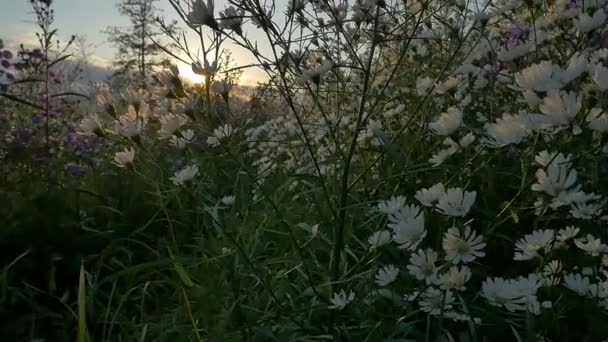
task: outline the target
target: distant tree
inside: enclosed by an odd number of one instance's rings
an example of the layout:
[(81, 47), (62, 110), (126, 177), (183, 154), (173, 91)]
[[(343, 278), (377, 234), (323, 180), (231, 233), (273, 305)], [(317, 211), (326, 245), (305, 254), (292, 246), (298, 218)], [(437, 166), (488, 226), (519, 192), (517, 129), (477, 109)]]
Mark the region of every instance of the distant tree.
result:
[(160, 11), (154, 4), (159, 0), (121, 0), (117, 6), (121, 15), (126, 16), (130, 19), (130, 25), (125, 27), (110, 26), (106, 28), (105, 32), (108, 36), (108, 41), (117, 47), (118, 51), (115, 62), (117, 69), (117, 74), (126, 75), (133, 73), (136, 78), (143, 81), (147, 78), (154, 67), (167, 62), (161, 43), (161, 38), (167, 31), (172, 32), (176, 31), (177, 22), (165, 23), (159, 16)]

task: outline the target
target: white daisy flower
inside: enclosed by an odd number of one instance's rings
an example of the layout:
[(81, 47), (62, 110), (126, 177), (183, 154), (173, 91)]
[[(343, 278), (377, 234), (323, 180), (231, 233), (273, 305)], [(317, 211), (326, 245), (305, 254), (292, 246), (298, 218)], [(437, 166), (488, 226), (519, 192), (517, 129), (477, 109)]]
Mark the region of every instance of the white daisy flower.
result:
[(373, 248), (378, 248), (383, 246), (391, 242), (392, 238), (391, 239), (391, 234), (390, 232), (386, 230), (381, 230), (383, 231), (378, 231), (373, 233), (368, 239), (368, 241)]
[(132, 148), (125, 148), (125, 150), (121, 152), (116, 152), (112, 163), (117, 166), (121, 168), (131, 167), (133, 163), (135, 155), (135, 150)]
[(170, 143), (178, 149), (184, 149), (187, 145), (188, 144), (194, 141), (194, 133), (192, 130), (188, 129), (179, 133), (179, 136), (173, 134), (170, 138)]
[(394, 214), (404, 207), (406, 202), (406, 196), (396, 196), (398, 197), (393, 196), (388, 200), (380, 201), (377, 206), (379, 211), (385, 214), (389, 215)]
[(97, 114), (92, 114), (83, 118), (80, 124), (78, 133), (82, 135), (99, 135), (99, 136), (103, 135), (103, 129), (102, 125), (101, 120)]
[(447, 111), (441, 114), (437, 119), (437, 120), (429, 124), (429, 126), (436, 134), (446, 136), (451, 134), (455, 132), (460, 126), (462, 122), (463, 118), (463, 113), (459, 108), (455, 107), (450, 107)]
[(564, 242), (575, 237), (576, 237), (580, 230), (580, 229), (574, 226), (567, 226), (566, 228), (562, 229), (559, 230), (557, 236), (557, 240), (561, 242)]
[(503, 114), (502, 118), (497, 118), (495, 123), (488, 123), (484, 126), (486, 131), (487, 138), (485, 141), (491, 146), (496, 147), (500, 147), (513, 144), (518, 144), (532, 134), (534, 130), (534, 125), (529, 115), (523, 111), (518, 114), (513, 115), (507, 114)]
[(586, 296), (589, 291), (591, 287), (590, 279), (580, 274), (566, 274), (563, 279), (564, 280), (563, 285), (567, 288), (575, 292), (581, 296)]
[(405, 217), (394, 223), (387, 224), (393, 231), (393, 239), (399, 246), (397, 247), (414, 251), (417, 247), (419, 243), (423, 240), (427, 233), (424, 226), (424, 213), (420, 212), (419, 214), (413, 217)]
[(469, 281), (471, 277), (471, 273), (470, 269), (466, 266), (458, 267), (453, 265), (448, 271), (438, 276), (437, 282), (443, 290), (452, 289), (460, 291), (466, 290), (465, 284)]
[(465, 226), (464, 233), (456, 227), (449, 228), (442, 241), (442, 247), (446, 253), (445, 260), (457, 264), (461, 262), (466, 264), (475, 260), (476, 258), (485, 256), (485, 252), (482, 252), (486, 245), (483, 241), (483, 235), (478, 236), (475, 231), (471, 230), (469, 226)]
[(185, 168), (174, 173), (174, 176), (170, 178), (174, 185), (179, 186), (184, 185), (189, 182), (197, 175), (199, 170), (197, 165), (192, 165), (185, 167)]
[(458, 148), (450, 147), (449, 148), (443, 149), (441, 150), (437, 153), (432, 156), (428, 161), (430, 163), (435, 167), (436, 167), (444, 163), (447, 159), (458, 151)]
[(460, 188), (449, 188), (445, 193), (439, 200), (436, 206), (438, 211), (443, 214), (448, 216), (463, 217), (467, 214), (474, 203), (476, 196), (476, 192), (472, 192), (464, 191)]
[(481, 294), (493, 306), (505, 307), (509, 312), (522, 311), (529, 311), (535, 314), (540, 314), (540, 304), (537, 299), (536, 294), (537, 290), (544, 285), (544, 279), (535, 274), (531, 274), (527, 277), (519, 277), (518, 279), (488, 278), (482, 284)]
[[(608, 132), (608, 112), (603, 109), (599, 107), (594, 107), (596, 108), (591, 109), (589, 113), (586, 118), (589, 128), (596, 132), (600, 133), (604, 133)], [(607, 73), (606, 77), (608, 82), (608, 68), (605, 68)], [(608, 84), (607, 85), (607, 91), (608, 89)]]
[(229, 206), (233, 205), (235, 203), (236, 197), (232, 195), (228, 196), (223, 196), (221, 200), (222, 204)]
[(379, 270), (375, 277), (375, 282), (380, 286), (385, 286), (395, 281), (399, 273), (399, 269), (393, 265), (387, 265)]
[(442, 183), (438, 183), (429, 188), (424, 188), (417, 191), (415, 197), (423, 206), (429, 207), (433, 207), (439, 200), (439, 199), (445, 195), (445, 188)]
[(225, 125), (220, 126), (213, 131), (213, 136), (208, 137), (207, 142), (210, 146), (216, 147), (220, 145), (221, 140), (231, 136), (233, 134), (233, 130), (232, 126), (228, 124), (223, 124)]
[(520, 72), (515, 74), (515, 80), (518, 86), (524, 90), (532, 90), (542, 92), (547, 92), (553, 90), (559, 89), (563, 86), (559, 80), (561, 76), (559, 66), (555, 65), (549, 61), (544, 61), (538, 64), (534, 64), (524, 69)]
[(577, 171), (571, 168), (570, 158), (565, 156), (561, 153), (557, 154), (553, 153), (549, 155), (545, 150), (538, 155), (536, 160), (539, 164), (544, 165), (547, 169), (538, 169), (536, 173), (537, 183), (533, 184), (531, 188), (533, 191), (542, 192), (555, 197), (570, 190), (577, 191), (579, 188), (570, 189), (575, 185), (577, 178)]
[(425, 290), (420, 297), (418, 303), (422, 311), (428, 313), (429, 315), (436, 316), (440, 315), (444, 311), (452, 309), (452, 304), (455, 300), (453, 294), (448, 290), (442, 291), (438, 289), (430, 287)]
[(188, 122), (188, 118), (180, 115), (168, 114), (161, 117), (161, 128), (159, 131), (159, 139), (166, 139), (172, 137), (175, 133), (179, 129)]
[(601, 91), (607, 91), (608, 89), (608, 67), (605, 67), (601, 65), (598, 65), (594, 67), (592, 78), (597, 88)]
[(578, 18), (574, 20), (574, 25), (578, 30), (578, 31), (582, 33), (586, 33), (591, 31), (603, 25), (606, 20), (607, 16), (605, 11), (600, 7), (592, 16), (588, 15), (584, 10), (579, 14)]
[(558, 126), (569, 125), (571, 121), (575, 119), (575, 118), (582, 108), (582, 96), (574, 92), (556, 91), (551, 91), (548, 96), (544, 98), (542, 103), (539, 106), (540, 111), (547, 116), (550, 123), (554, 126)]
[(543, 276), (547, 279), (548, 285), (552, 285), (554, 286), (559, 284), (561, 280), (560, 276), (562, 269), (562, 263), (558, 260), (552, 260), (543, 267)]
[(333, 294), (330, 300), (331, 305), (328, 306), (329, 309), (340, 310), (344, 309), (346, 306), (354, 300), (355, 296), (354, 292), (351, 290), (347, 296), (346, 292), (343, 290), (339, 291), (341, 292), (335, 293)]
[(438, 253), (431, 249), (422, 250), (422, 249), (414, 253), (412, 253), (410, 257), (409, 264), (407, 268), (410, 274), (418, 280), (425, 280), (427, 284), (430, 284), (434, 278), (437, 272), (437, 268), (435, 265), (438, 259)]
[(579, 238), (574, 240), (576, 246), (583, 251), (592, 256), (598, 256), (607, 252), (608, 252), (608, 245), (601, 243), (601, 241), (598, 237), (597, 239), (593, 236), (591, 234), (587, 234), (587, 236), (583, 238)]
[(548, 230), (535, 230), (530, 234), (526, 235), (515, 243), (516, 249), (514, 259), (520, 261), (533, 259), (540, 256), (538, 253), (541, 249), (545, 254), (551, 251), (551, 246), (554, 240), (555, 234), (553, 230), (546, 229)]

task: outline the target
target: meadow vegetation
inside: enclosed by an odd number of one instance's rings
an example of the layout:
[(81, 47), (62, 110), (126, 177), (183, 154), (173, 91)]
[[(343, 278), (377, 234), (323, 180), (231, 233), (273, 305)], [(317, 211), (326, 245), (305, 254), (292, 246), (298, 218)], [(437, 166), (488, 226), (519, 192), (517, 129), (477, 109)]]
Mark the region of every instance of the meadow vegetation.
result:
[[(11, 51), (0, 42), (0, 338), (7, 341), (600, 341), (608, 340), (608, 240), (606, 202), (608, 187), (608, 5), (605, 0), (355, 0), (290, 0), (287, 5), (253, 0), (228, 0), (222, 9), (211, 0), (168, 0), (181, 23), (158, 22), (156, 51), (167, 59), (148, 68), (141, 53), (131, 73), (127, 62), (114, 80), (81, 90), (78, 65), (70, 54), (73, 41), (57, 44), (51, 0), (31, 0), (39, 27), (40, 47)], [(241, 68), (261, 68), (268, 76), (258, 87), (238, 95)], [(253, 62), (247, 66), (236, 66), (225, 48), (228, 42), (245, 50)], [(206, 82), (191, 85), (173, 63), (186, 63)], [(264, 41), (251, 40), (254, 30)]]

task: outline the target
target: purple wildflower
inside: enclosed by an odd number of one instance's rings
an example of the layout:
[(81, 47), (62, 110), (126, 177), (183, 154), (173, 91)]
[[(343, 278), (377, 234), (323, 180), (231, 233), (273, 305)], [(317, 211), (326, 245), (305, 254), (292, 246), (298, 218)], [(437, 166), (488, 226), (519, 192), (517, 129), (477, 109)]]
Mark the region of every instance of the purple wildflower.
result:
[(81, 176), (86, 172), (85, 169), (78, 164), (73, 162), (70, 162), (66, 164), (64, 168), (67, 173), (68, 174), (73, 177), (77, 177)]
[(32, 122), (33, 124), (38, 125), (42, 123), (43, 121), (43, 115), (36, 115), (32, 117)]
[(525, 42), (528, 38), (530, 33), (530, 29), (526, 28), (521, 28), (516, 26), (514, 27), (513, 27), (507, 31), (507, 35), (509, 42), (513, 44), (517, 44)]

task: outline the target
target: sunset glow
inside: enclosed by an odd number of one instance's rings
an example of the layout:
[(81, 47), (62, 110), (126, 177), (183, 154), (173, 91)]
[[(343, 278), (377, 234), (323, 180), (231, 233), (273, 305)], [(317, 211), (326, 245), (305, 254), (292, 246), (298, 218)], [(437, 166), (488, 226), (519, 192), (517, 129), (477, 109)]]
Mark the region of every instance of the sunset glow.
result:
[(179, 72), (183, 79), (194, 84), (200, 84), (205, 82), (205, 76), (195, 74), (190, 66), (183, 63), (180, 63), (178, 66)]

